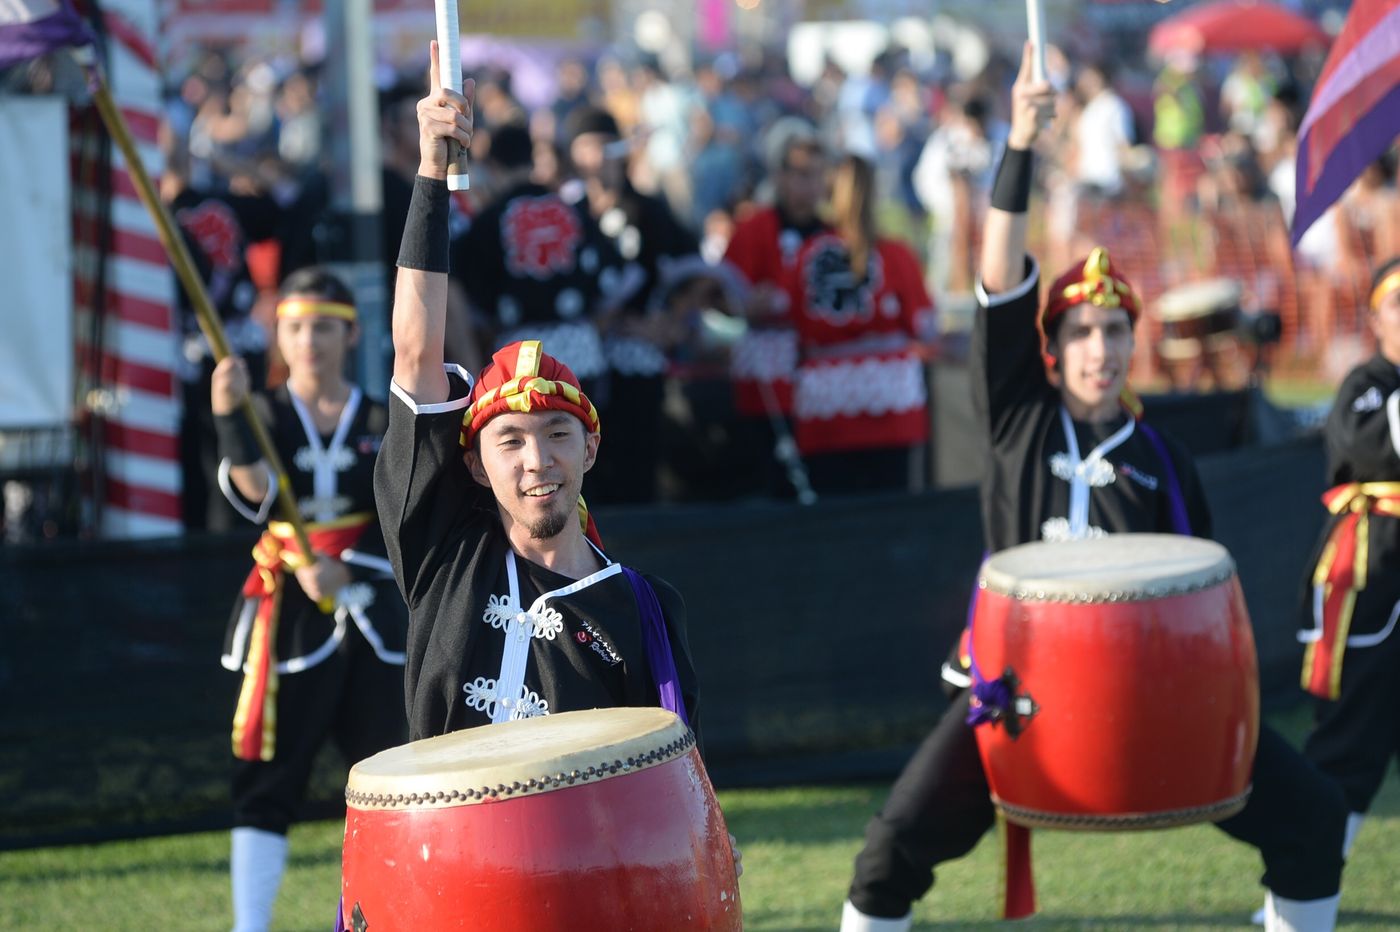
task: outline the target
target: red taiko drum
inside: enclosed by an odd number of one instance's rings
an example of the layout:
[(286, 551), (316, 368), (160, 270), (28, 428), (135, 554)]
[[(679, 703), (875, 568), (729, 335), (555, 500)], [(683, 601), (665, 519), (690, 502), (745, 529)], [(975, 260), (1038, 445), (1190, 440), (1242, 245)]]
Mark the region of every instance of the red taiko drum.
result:
[(345, 926), (372, 930), (491, 930), (495, 932), (618, 932), (622, 930), (741, 930), (742, 924), (738, 885), (727, 830), (690, 731), (674, 714), (658, 708), (618, 708), (565, 713), (470, 729), (393, 748), (355, 764), (348, 779), (342, 891)]
[(970, 645), (978, 673), (990, 681), (1002, 676), (1017, 695), (1007, 719), (977, 726), (976, 737), (994, 801), (1010, 821), (1029, 826), (1093, 830), (1145, 829), (1221, 820), (1244, 808), (1258, 736), (1258, 673), (1252, 630), (1231, 557), (1221, 545), (1194, 538), (1169, 535), (1121, 534), (1095, 539), (1016, 546), (991, 557), (982, 569)]

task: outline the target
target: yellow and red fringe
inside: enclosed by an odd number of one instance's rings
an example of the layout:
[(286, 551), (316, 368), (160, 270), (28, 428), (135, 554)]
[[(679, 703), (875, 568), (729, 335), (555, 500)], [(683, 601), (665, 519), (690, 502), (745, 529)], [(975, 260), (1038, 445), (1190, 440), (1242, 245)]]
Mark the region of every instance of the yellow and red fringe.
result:
[[(284, 522), (271, 522), (252, 550), (255, 563), (241, 590), (244, 599), (259, 599), (243, 669), (244, 676), (232, 724), (232, 748), (236, 758), (251, 761), (271, 761), (276, 752), (276, 712), (278, 680), (275, 648), (286, 573), (307, 565), (306, 557), (301, 553), (291, 525)], [(314, 551), (338, 554), (354, 544), (374, 519), (369, 513), (360, 513), (329, 522), (307, 525), (307, 537)], [(325, 600), (318, 606), (328, 615), (334, 610), (334, 600)]]
[(1301, 681), (1304, 689), (1323, 699), (1339, 698), (1343, 659), (1358, 593), (1366, 588), (1369, 556), (1369, 515), (1373, 513), (1400, 518), (1400, 482), (1345, 483), (1323, 494), (1322, 501), (1333, 515), (1343, 515), (1333, 527), (1325, 543), (1313, 575), (1313, 586), (1323, 588), (1322, 623), (1320, 637), (1308, 645), (1305, 652)]

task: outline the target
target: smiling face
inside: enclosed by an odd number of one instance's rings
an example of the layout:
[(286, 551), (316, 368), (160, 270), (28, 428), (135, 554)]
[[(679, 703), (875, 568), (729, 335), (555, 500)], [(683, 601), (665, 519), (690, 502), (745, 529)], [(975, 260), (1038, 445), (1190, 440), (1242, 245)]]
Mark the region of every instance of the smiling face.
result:
[(1072, 417), (1078, 420), (1108, 420), (1117, 415), (1120, 395), (1126, 383), (1135, 344), (1131, 319), (1126, 310), (1080, 303), (1065, 311), (1047, 348), (1058, 360), (1061, 396)]
[(599, 445), (599, 434), (586, 432), (581, 421), (570, 413), (545, 410), (526, 413), (505, 413), (492, 418), (479, 432), (464, 458), (475, 481), (493, 490), (508, 535), (515, 525), (525, 528), (533, 540), (546, 540), (556, 537), (571, 526), (578, 527), (575, 517), (584, 474), (592, 467)]

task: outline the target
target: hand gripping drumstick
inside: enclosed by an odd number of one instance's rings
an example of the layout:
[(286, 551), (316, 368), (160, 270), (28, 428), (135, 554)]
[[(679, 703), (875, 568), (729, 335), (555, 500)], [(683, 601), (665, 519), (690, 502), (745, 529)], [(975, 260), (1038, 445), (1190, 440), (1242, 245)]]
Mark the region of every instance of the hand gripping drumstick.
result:
[[(462, 79), (460, 61), (460, 37), (458, 13), (458, 0), (435, 0), (436, 30), (439, 54), (439, 78), (442, 87), (461, 93), (462, 89)], [(450, 191), (468, 191), (470, 186), (466, 162), (466, 154), (456, 139), (448, 139), (448, 170), (447, 183)]]

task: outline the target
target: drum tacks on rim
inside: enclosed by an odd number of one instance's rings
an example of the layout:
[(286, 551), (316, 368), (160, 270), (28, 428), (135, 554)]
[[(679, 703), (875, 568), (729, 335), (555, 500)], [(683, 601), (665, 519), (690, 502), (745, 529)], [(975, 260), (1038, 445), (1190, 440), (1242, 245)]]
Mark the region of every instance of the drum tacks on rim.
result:
[(1232, 560), (1224, 548), (1206, 540), (1172, 535), (1123, 534), (1082, 541), (1026, 544), (993, 555), (983, 567), (971, 641), (972, 656), (984, 677), (1012, 676), (1002, 686), (1016, 700), (1007, 722), (976, 728), (978, 745), (995, 803), (1010, 820), (1027, 826), (1091, 830), (1151, 829), (1223, 819), (1240, 811), (1247, 800), (1259, 725), (1258, 673), (1252, 631)]
[(342, 890), (345, 925), (354, 930), (356, 917), (369, 929), (490, 929), (494, 932), (598, 932), (618, 930), (688, 929), (741, 930), (742, 924), (738, 885), (727, 831), (689, 729), (674, 714), (658, 708), (623, 708), (564, 713), (470, 729), (397, 747), (356, 764), (349, 776)]

